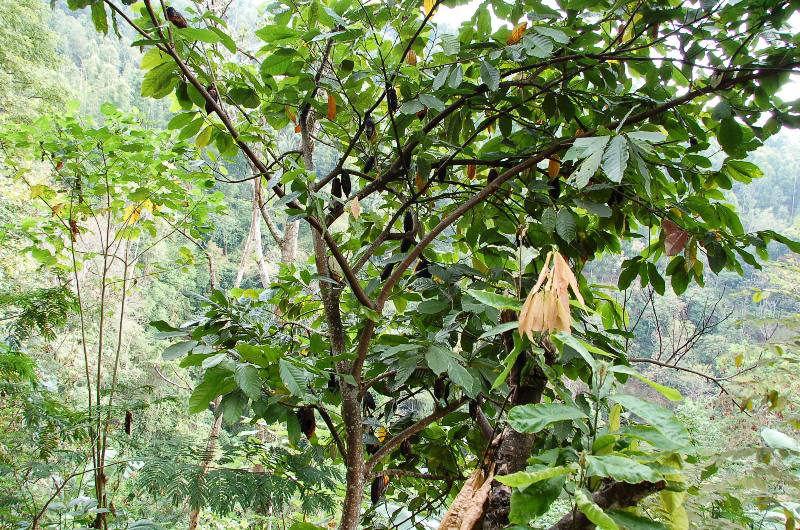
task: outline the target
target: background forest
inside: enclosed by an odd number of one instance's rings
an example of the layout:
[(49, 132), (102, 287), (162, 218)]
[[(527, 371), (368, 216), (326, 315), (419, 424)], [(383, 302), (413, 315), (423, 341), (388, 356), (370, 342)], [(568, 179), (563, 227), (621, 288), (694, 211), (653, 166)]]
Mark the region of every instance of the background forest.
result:
[[(144, 55), (125, 26), (118, 29), (126, 38), (87, 30), (93, 25), (91, 13), (37, 0), (4, 0), (0, 13), (0, 339), (0, 528), (83, 528), (93, 525), (100, 510), (114, 513), (114, 528), (185, 528), (192, 513), (200, 528), (309, 528), (335, 525), (343, 493), (344, 466), (325, 463), (286, 422), (254, 421), (251, 408), (227, 401), (215, 422), (214, 406), (195, 390), (204, 374), (178, 359), (184, 352), (169, 348), (173, 327), (204, 314), (211, 286), (231, 294), (228, 300), (256, 299), (279, 274), (296, 276), (313, 262), (310, 227), (300, 223), (297, 249), (289, 248), (281, 235), (293, 225), (279, 209), (265, 215), (246, 158), (199, 155), (203, 133), (192, 139), (174, 119), (181, 104), (174, 98), (141, 97)], [(800, 308), (800, 260), (784, 246), (770, 245), (764, 266), (706, 276), (704, 288), (693, 284), (681, 295), (655, 296), (654, 287), (635, 280), (623, 291), (615, 290), (624, 260), (641, 252), (647, 241), (626, 240), (620, 254), (606, 254), (582, 271), (588, 283), (609, 287), (607, 299), (597, 318), (613, 320), (616, 307), (627, 309), (625, 345), (632, 364), (651, 381), (678, 390), (684, 399), (673, 403), (645, 383), (629, 381), (629, 391), (675, 409), (705, 460), (694, 472), (707, 478), (685, 503), (692, 528), (798, 528), (800, 464), (797, 343)], [(148, 162), (163, 155), (165, 164), (186, 160), (174, 170), (183, 180), (159, 182), (165, 201), (186, 201), (186, 217), (170, 217), (143, 203), (119, 211), (120, 240), (93, 240), (96, 249), (80, 258), (81, 293), (46, 241), (31, 237), (47, 196), (55, 159), (30, 159), (24, 171), (7, 149), (18, 128), (37, 123), (57, 138), (66, 135), (78, 146), (122, 136), (136, 138), (143, 148), (120, 164), (102, 158), (91, 161), (100, 171), (134, 181), (148, 178)], [(745, 231), (770, 230), (800, 240), (800, 133), (784, 128), (749, 157), (764, 174), (747, 185), (737, 181), (725, 194), (736, 207)], [(102, 349), (114, 362), (104, 375), (117, 382), (113, 396), (89, 393), (89, 400), (108, 401), (104, 446), (108, 508), (97, 509), (88, 445), (99, 442), (86, 437), (93, 420), (86, 410), (85, 344), (96, 344), (100, 333), (114, 339)], [(435, 527), (436, 518), (412, 517), (418, 507), (408, 490), (393, 488), (370, 520), (372, 527)], [(230, 34), (237, 38), (269, 18), (259, 1), (235, 1), (226, 15)], [(337, 164), (337, 150), (318, 144), (314, 155), (317, 174), (324, 175)], [(280, 153), (298, 149), (300, 138), (292, 125), (273, 131)], [(236, 473), (264, 466), (281, 470), (265, 488)], [(759, 448), (777, 446), (788, 451), (788, 464), (758, 458)], [(560, 498), (538, 522), (544, 528), (558, 520), (569, 504)], [(120, 259), (106, 263), (101, 247), (114, 243)], [(107, 303), (106, 323), (85, 317)], [(108, 192), (106, 208), (125, 203), (128, 198)], [(413, 406), (434, 408), (434, 397), (422, 395)], [(104, 188), (101, 180), (84, 182), (85, 194)], [(56, 219), (61, 206), (48, 203)], [(184, 183), (191, 183), (191, 192), (183, 196)], [(231, 302), (231, 311), (245, 310)]]

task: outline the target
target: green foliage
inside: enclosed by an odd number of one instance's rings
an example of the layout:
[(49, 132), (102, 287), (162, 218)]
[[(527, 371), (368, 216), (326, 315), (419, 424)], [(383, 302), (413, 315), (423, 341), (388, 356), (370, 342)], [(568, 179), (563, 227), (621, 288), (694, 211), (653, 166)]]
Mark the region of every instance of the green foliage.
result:
[(169, 498), (177, 507), (187, 503), (191, 507), (205, 507), (218, 514), (227, 514), (239, 510), (251, 510), (266, 514), (269, 510), (284, 512), (291, 508), (293, 501), (299, 499), (301, 513), (312, 514), (332, 511), (336, 504), (335, 493), (341, 477), (339, 471), (325, 464), (318, 448), (308, 447), (303, 451), (291, 451), (272, 444), (266, 447), (252, 442), (226, 448), (223, 464), (239, 462), (244, 456), (246, 462), (261, 464), (263, 470), (229, 467), (215, 467), (205, 472), (197, 462), (204, 458), (203, 452), (187, 450), (164, 454), (147, 460), (137, 476), (136, 486), (139, 491), (160, 498)]
[(77, 310), (77, 300), (74, 293), (66, 287), (53, 287), (36, 289), (32, 291), (23, 293), (0, 293), (0, 307), (12, 313), (13, 321), (10, 331), (16, 341), (20, 342), (26, 340), (35, 331), (47, 340), (54, 340), (56, 329), (63, 328), (67, 321), (68, 315)]
[[(674, 411), (631, 393), (634, 378), (673, 401), (682, 394), (633, 371), (629, 309), (609, 296), (606, 285), (650, 287), (660, 295), (682, 295), (727, 271), (742, 275), (760, 266), (776, 243), (798, 252), (800, 244), (766, 226), (745, 230), (727, 191), (762, 175), (745, 157), (781, 129), (799, 125), (798, 106), (780, 97), (800, 54), (790, 21), (798, 5), (750, 0), (723, 4), (662, 2), (633, 5), (596, 0), (560, 3), (556, 9), (534, 1), (481, 1), (468, 21), (446, 32), (433, 12), (461, 2), (356, 2), (310, 0), (267, 4), (262, 28), (249, 28), (258, 42), (237, 43), (227, 22), (197, 6), (186, 12), (189, 28), (168, 23), (156, 2), (124, 8), (140, 33), (133, 44), (145, 48), (141, 96), (176, 102), (168, 132), (143, 131), (109, 108), (104, 126), (88, 128), (72, 116), (21, 126), (8, 140), (26, 162), (37, 159), (66, 169), (50, 182), (34, 182), (24, 162), (13, 171), (46, 207), (19, 231), (32, 242), (25, 251), (42, 266), (75, 272), (74, 243), (100, 211), (116, 225), (124, 242), (156, 241), (163, 226), (178, 224), (196, 241), (211, 233), (210, 219), (222, 197), (205, 195), (216, 182), (194, 163), (202, 158), (214, 169), (244, 153), (277, 198), (270, 204), (291, 219), (303, 219), (327, 239), (316, 246), (315, 267), (304, 261), (284, 267), (269, 290), (218, 290), (202, 301), (202, 317), (182, 325), (156, 324), (160, 337), (180, 341), (166, 347), (163, 357), (196, 375), (188, 409), (198, 414), (218, 397), (228, 426), (246, 415), (285, 427), (292, 448), (301, 445), (298, 406), (325, 412), (328, 436), (310, 436), (310, 445), (333, 464), (341, 461), (339, 430), (379, 449), (418, 421), (406, 452), (395, 444), (375, 457), (351, 453), (349, 462), (367, 460), (376, 472), (391, 468), (445, 476), (445, 486), (431, 487), (400, 478), (384, 494), (428, 513), (463, 470), (483, 464), (490, 439), (459, 405), (480, 398), (482, 410), (493, 424), (536, 434), (524, 475), (513, 475), (512, 518), (517, 525), (535, 524), (562, 492), (598, 527), (660, 526), (654, 517), (681, 529), (688, 523), (686, 465), (702, 458)], [(252, 508), (260, 475), (214, 470), (204, 477), (196, 462), (171, 467), (155, 462), (148, 488), (226, 513), (238, 505)], [(665, 480), (657, 509), (636, 514), (607, 512), (592, 497), (605, 483)], [(561, 333), (516, 334), (508, 313), (541, 290), (534, 317), (542, 324), (558, 313)], [(588, 274), (599, 256), (632, 250), (614, 277), (600, 286)], [(102, 3), (70, 0), (70, 9), (90, 8), (94, 27), (105, 34), (118, 20)], [(277, 150), (276, 130), (296, 131), (308, 168)], [(336, 153), (328, 172), (310, 168), (312, 140)], [(526, 378), (537, 379), (535, 402), (506, 407)], [(558, 277), (537, 282), (553, 251), (566, 259)], [(353, 184), (345, 199), (335, 198), (328, 182)], [(414, 230), (391, 227), (408, 212)], [(755, 393), (776, 409), (781, 395)], [(374, 395), (375, 407), (352, 402)], [(215, 504), (215, 491), (235, 500)], [(297, 477), (301, 488), (317, 477)], [(360, 171), (374, 156), (375, 170)], [(178, 265), (192, 265), (188, 250)], [(212, 84), (220, 99), (206, 97)], [(782, 438), (765, 430), (772, 443)]]

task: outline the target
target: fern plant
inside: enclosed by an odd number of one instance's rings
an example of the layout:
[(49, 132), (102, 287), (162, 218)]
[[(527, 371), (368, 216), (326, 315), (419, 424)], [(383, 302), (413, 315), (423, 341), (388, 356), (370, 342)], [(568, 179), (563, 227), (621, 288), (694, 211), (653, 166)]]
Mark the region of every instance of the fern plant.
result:
[[(205, 448), (184, 447), (162, 454), (157, 458), (148, 459), (138, 474), (136, 485), (139, 492), (159, 498), (168, 498), (176, 505), (187, 504), (194, 509), (205, 508), (219, 515), (226, 515), (239, 511), (251, 510), (260, 513), (284, 513), (294, 507), (295, 500), (303, 514), (329, 513), (336, 508), (336, 489), (341, 480), (341, 470), (323, 463), (319, 447), (309, 446), (298, 452), (271, 444), (261, 444), (249, 439), (223, 448), (224, 459), (219, 467), (212, 467), (205, 475), (199, 462), (203, 460)], [(264, 471), (254, 471), (251, 464), (260, 464)]]

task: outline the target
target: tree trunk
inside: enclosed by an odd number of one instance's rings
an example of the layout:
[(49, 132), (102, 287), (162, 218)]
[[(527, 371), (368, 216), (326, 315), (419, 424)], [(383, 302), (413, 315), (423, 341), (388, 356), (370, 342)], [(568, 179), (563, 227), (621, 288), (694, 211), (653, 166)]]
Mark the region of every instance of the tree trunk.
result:
[(254, 188), (251, 225), (252, 243), (254, 248), (255, 258), (258, 266), (260, 281), (263, 288), (267, 289), (271, 283), (269, 274), (263, 252), (263, 247), (261, 227), (260, 222), (260, 207), (258, 201), (256, 189), (256, 179), (253, 186)]

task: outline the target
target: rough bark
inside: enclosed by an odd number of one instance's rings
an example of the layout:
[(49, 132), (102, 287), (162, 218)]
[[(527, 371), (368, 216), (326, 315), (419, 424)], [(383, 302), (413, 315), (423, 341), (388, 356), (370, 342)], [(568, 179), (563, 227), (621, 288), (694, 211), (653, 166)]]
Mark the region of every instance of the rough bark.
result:
[[(546, 376), (538, 366), (528, 362), (529, 357), (526, 351), (518, 356), (507, 381), (512, 393), (510, 399), (510, 406), (538, 403), (541, 399), (547, 380)], [(494, 459), (495, 466), (495, 475), (506, 475), (525, 469), (527, 460), (531, 453), (536, 435), (518, 432), (506, 425), (502, 434), (501, 441)], [(491, 490), (482, 528), (486, 530), (498, 530), (506, 527), (509, 523), (511, 488), (494, 480)], [(505, 332), (502, 337), (507, 350), (511, 351), (513, 347), (513, 339), (511, 333)], [(505, 311), (501, 315), (501, 322), (511, 322), (517, 319), (515, 312)]]
[[(525, 469), (527, 460), (531, 453), (535, 439), (535, 434), (519, 433), (507, 425), (502, 434), (502, 439), (495, 458), (496, 475), (506, 475)], [(498, 530), (506, 527), (509, 523), (511, 488), (494, 480), (491, 490), (482, 528), (486, 530)], [(537, 367), (514, 387), (511, 403), (514, 406), (539, 402), (547, 380), (543, 372)], [(519, 356), (513, 372), (519, 372), (525, 363), (526, 356), (524, 353)]]

